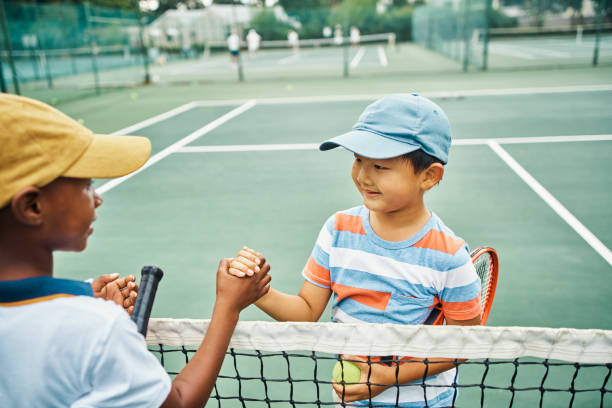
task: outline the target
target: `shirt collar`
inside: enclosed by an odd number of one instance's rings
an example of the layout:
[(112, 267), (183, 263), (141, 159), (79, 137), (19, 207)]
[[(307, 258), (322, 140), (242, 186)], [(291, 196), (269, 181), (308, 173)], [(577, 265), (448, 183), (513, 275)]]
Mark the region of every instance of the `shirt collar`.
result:
[(50, 300), (61, 297), (84, 296), (93, 296), (93, 291), (90, 283), (72, 280), (54, 278), (50, 276), (37, 277), (10, 281), (0, 281), (0, 306), (18, 306)]

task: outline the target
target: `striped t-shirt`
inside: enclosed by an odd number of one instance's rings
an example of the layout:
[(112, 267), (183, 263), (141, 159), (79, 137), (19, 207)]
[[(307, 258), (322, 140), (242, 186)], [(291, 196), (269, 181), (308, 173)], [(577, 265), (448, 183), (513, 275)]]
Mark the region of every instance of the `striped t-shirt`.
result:
[[(304, 278), (313, 284), (333, 290), (332, 321), (347, 323), (359, 322), (409, 324), (422, 324), (430, 314), (434, 305), (441, 303), (445, 316), (457, 320), (468, 320), (480, 314), (480, 281), (473, 266), (466, 243), (458, 237), (433, 213), (425, 226), (410, 239), (398, 242), (386, 241), (377, 236), (370, 226), (368, 209), (364, 205), (336, 213), (328, 219), (320, 232), (310, 258), (303, 271)], [(400, 387), (400, 407), (419, 407), (425, 405), (422, 385)], [(454, 390), (443, 387), (427, 387), (428, 406), (451, 406)], [(455, 370), (450, 370), (427, 379), (427, 384), (438, 385), (450, 385), (455, 377)], [(374, 403), (395, 403), (397, 388), (392, 387), (372, 399)]]

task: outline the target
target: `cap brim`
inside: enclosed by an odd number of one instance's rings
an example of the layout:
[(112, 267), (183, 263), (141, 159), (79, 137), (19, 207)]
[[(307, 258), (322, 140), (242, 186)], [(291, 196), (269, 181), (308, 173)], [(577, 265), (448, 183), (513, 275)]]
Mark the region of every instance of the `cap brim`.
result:
[(323, 142), (319, 147), (321, 151), (329, 150), (340, 146), (361, 156), (373, 159), (386, 159), (396, 157), (418, 150), (420, 146), (394, 140), (371, 132), (360, 130), (354, 130)]
[(148, 138), (136, 136), (102, 135), (96, 133), (92, 142), (87, 149), (72, 166), (65, 171), (61, 176), (76, 178), (111, 178), (123, 176), (133, 172), (137, 170), (146, 163), (151, 151), (151, 144)]

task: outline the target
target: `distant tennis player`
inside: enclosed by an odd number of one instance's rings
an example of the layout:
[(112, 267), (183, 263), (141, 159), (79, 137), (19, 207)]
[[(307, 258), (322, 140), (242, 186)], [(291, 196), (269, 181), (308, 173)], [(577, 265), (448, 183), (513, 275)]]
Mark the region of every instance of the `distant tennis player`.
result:
[[(332, 321), (348, 323), (363, 322), (376, 323), (423, 324), (435, 306), (441, 305), (447, 325), (478, 325), (480, 321), (480, 282), (472, 263), (466, 243), (452, 232), (424, 203), (424, 195), (441, 181), (451, 145), (451, 130), (447, 117), (439, 106), (417, 94), (388, 95), (366, 107), (351, 131), (322, 143), (319, 149), (328, 150), (340, 146), (354, 153), (352, 178), (363, 199), (363, 205), (335, 213), (324, 223), (311, 255), (302, 273), (305, 280), (297, 296), (287, 295), (273, 289), (254, 304), (276, 319), (283, 321), (318, 321), (332, 295)], [(391, 359), (382, 359), (381, 364), (371, 364), (371, 374), (367, 363), (358, 363), (361, 369), (361, 384), (343, 386), (337, 383), (333, 385), (335, 392), (352, 406), (371, 406), (390, 406), (399, 401), (399, 407), (445, 407), (453, 405), (454, 389), (450, 386), (455, 376), (453, 363), (424, 364), (413, 358), (410, 364), (394, 364)], [(257, 275), (254, 270), (259, 254), (245, 248), (231, 264), (230, 272), (236, 276)], [(421, 381), (426, 372), (428, 388), (425, 393)]]
[[(143, 137), (98, 135), (46, 104), (20, 96), (0, 94), (0, 364), (0, 405), (6, 407), (202, 407), (210, 395), (241, 310), (267, 292), (269, 286), (268, 265), (263, 265), (256, 279), (238, 279), (228, 274), (229, 260), (221, 261), (217, 277), (217, 296), (211, 323), (201, 347), (173, 382), (153, 355), (148, 352), (144, 339), (123, 309), (114, 303), (94, 298), (92, 283), (53, 278), (53, 253), (58, 250), (81, 251), (85, 249), (102, 199), (92, 187), (91, 177), (107, 178), (121, 176), (135, 171), (147, 161), (151, 148), (149, 140)], [(110, 275), (93, 283), (100, 297), (112, 298), (130, 283), (116, 284), (117, 276)], [(119, 304), (125, 300), (120, 292)]]

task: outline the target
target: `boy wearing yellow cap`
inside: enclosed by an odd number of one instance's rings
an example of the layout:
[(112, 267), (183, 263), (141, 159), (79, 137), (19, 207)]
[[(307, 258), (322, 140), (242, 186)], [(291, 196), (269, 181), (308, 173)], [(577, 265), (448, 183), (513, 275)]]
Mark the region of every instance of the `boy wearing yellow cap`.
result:
[(133, 279), (117, 280), (115, 275), (106, 275), (92, 284), (53, 277), (53, 252), (57, 250), (84, 251), (102, 199), (91, 186), (91, 178), (108, 178), (121, 176), (135, 171), (147, 161), (151, 148), (149, 140), (143, 137), (103, 135), (95, 134), (52, 107), (32, 99), (0, 93), (0, 323), (0, 358), (3, 374), (0, 378), (0, 400), (3, 406), (86, 407), (168, 407), (203, 406), (214, 384), (240, 311), (267, 292), (269, 286), (268, 265), (262, 267), (260, 280), (235, 280), (227, 273), (228, 259), (220, 263), (217, 282), (217, 297), (210, 327), (201, 347), (181, 373), (172, 382), (154, 356), (148, 352), (144, 339), (123, 309), (114, 303), (94, 298), (94, 294), (124, 305), (133, 302), (133, 296), (123, 297), (120, 285), (134, 291)]

